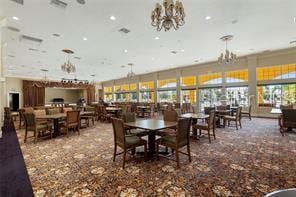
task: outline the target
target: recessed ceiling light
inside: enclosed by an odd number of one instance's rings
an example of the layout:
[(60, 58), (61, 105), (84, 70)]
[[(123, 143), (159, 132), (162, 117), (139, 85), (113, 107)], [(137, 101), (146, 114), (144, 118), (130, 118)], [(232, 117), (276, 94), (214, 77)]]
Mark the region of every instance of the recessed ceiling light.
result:
[(110, 20), (116, 20), (116, 17), (112, 15), (111, 17), (110, 15)]
[(160, 38), (159, 37), (155, 37), (155, 40), (159, 40)]
[(18, 22), (19, 18), (15, 16), (14, 16), (12, 18), (13, 20), (17, 20)]
[(240, 52), (239, 48), (238, 50), (237, 48), (236, 52)]
[(127, 53), (128, 51), (129, 50), (125, 49), (124, 52)]
[(82, 38), (84, 39), (82, 40), (87, 41), (87, 38), (85, 37)]
[(155, 59), (154, 57), (151, 58), (153, 62)]
[(183, 49), (181, 49), (181, 52), (185, 52), (185, 50)]
[(211, 16), (207, 16), (206, 15), (205, 20), (210, 20), (211, 18)]
[(295, 24), (296, 22), (296, 18), (295, 16), (293, 20), (294, 22)]

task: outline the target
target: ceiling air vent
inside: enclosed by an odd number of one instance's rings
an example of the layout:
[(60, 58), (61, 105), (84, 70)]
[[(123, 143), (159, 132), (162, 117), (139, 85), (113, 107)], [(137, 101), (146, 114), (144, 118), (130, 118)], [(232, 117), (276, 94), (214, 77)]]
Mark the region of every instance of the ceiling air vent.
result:
[(119, 32), (127, 34), (131, 31), (130, 30), (126, 28), (121, 28), (119, 31)]
[(20, 29), (16, 28), (17, 27), (7, 26), (7, 30), (8, 29), (15, 32), (20, 32)]
[(24, 0), (10, 0), (12, 1), (19, 4), (23, 5), (24, 4)]
[(60, 0), (51, 0), (50, 3), (51, 4), (59, 8), (65, 9), (66, 8), (68, 4)]
[(37, 38), (33, 37), (24, 35), (21, 35), (20, 40), (21, 42), (34, 45), (37, 46), (39, 46), (42, 42), (44, 40)]

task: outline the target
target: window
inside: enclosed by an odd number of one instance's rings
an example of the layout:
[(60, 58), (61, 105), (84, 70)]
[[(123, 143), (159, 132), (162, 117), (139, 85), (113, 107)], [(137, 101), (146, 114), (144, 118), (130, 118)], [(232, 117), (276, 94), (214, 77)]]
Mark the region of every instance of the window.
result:
[(177, 101), (177, 95), (175, 90), (172, 90), (168, 91), (158, 91), (158, 102), (167, 102), (172, 103)]
[(147, 90), (148, 89), (153, 90), (154, 88), (154, 81), (150, 81), (148, 82), (141, 82), (140, 85), (140, 90)]
[(112, 91), (112, 86), (110, 87), (104, 87), (104, 93), (112, 93), (113, 89)]
[(248, 93), (248, 87), (230, 87), (226, 88), (226, 93), (227, 99), (230, 105), (234, 106), (235, 105), (240, 105), (247, 106), (249, 102)]
[(136, 92), (132, 92), (131, 94), (130, 92), (130, 102), (137, 102), (137, 93)]
[(113, 94), (111, 93), (106, 93), (108, 94), (104, 94), (104, 101), (107, 102), (112, 102), (113, 100)]
[(181, 85), (182, 87), (195, 86), (196, 84), (196, 77), (194, 76), (190, 76), (188, 77), (182, 77), (181, 80)]
[(196, 90), (183, 90), (181, 91), (182, 103), (188, 103), (195, 104), (196, 102)]
[(222, 74), (220, 73), (214, 73), (212, 74), (200, 75), (199, 78), (199, 84), (203, 85), (218, 84), (222, 83)]
[(220, 98), (222, 95), (222, 88), (207, 88), (203, 89), (199, 89), (199, 93), (200, 109), (204, 110), (204, 107), (212, 107), (218, 105), (220, 105)]
[(279, 66), (281, 65), (276, 66), (264, 67), (257, 68), (257, 79), (258, 81), (265, 80), (270, 80), (285, 79), (289, 79), (296, 78), (296, 64), (287, 64), (289, 65), (285, 65)]
[(121, 86), (120, 85), (116, 85), (115, 87), (114, 85), (114, 92), (118, 92), (121, 91)]
[(116, 92), (115, 97), (116, 102), (126, 102), (130, 101), (130, 93), (117, 93)]
[(154, 101), (154, 92), (144, 91), (146, 92), (140, 92), (140, 102), (151, 103), (155, 102)]
[(247, 82), (248, 80), (248, 70), (237, 70), (239, 71), (234, 71), (226, 72), (225, 75), (226, 79), (226, 83), (232, 83), (243, 82)]
[(293, 104), (296, 102), (296, 84), (282, 84), (278, 85), (267, 85), (257, 86), (258, 101), (258, 105), (261, 106), (275, 107), (279, 107), (280, 105)]
[(129, 91), (129, 85), (127, 84), (123, 84), (125, 85), (121, 85), (121, 91)]
[(136, 91), (137, 89), (137, 84), (135, 83), (131, 84), (130, 85), (130, 90), (132, 91)]
[(159, 80), (158, 81), (158, 88), (167, 88), (176, 87), (176, 80), (175, 78), (173, 79)]

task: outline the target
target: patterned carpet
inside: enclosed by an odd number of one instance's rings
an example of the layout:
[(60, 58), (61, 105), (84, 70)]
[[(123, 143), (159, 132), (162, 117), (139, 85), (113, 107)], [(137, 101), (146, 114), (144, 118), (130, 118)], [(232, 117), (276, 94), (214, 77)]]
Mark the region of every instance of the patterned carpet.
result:
[(126, 170), (121, 169), (122, 155), (117, 157), (116, 162), (112, 162), (113, 146), (113, 133), (111, 124), (97, 123), (95, 127), (82, 130), (80, 136), (73, 134), (68, 137), (63, 136), (53, 139), (39, 141), (36, 145), (31, 141), (23, 143), (23, 130), (17, 131), (23, 153), (34, 191), (36, 196), (261, 196), (275, 190), (286, 188), (296, 187), (296, 133), (291, 133), (283, 137), (279, 133), (276, 119), (255, 119), (250, 120), (243, 119), (243, 128), (237, 131), (233, 128), (218, 129), (216, 133), (217, 139), (209, 145), (207, 137), (202, 137), (199, 141), (191, 139), (192, 163), (188, 163), (188, 157), (181, 155), (181, 168), (176, 170), (176, 163), (165, 158), (144, 162), (140, 156), (134, 157), (128, 156), (129, 160), (126, 164)]

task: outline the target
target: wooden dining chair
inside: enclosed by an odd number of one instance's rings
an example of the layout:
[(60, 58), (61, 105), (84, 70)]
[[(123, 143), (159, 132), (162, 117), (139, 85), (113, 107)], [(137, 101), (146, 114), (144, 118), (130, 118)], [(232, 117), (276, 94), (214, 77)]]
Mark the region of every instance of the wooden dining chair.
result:
[(36, 120), (36, 115), (33, 113), (26, 113), (26, 112), (22, 115), (24, 115), (25, 125), (25, 134), (24, 143), (26, 143), (29, 130), (30, 131), (32, 131), (34, 135), (33, 134), (34, 139), (34, 143), (36, 143), (38, 138), (41, 138), (50, 136), (51, 139), (53, 133), (51, 129), (49, 129), (48, 125), (41, 122), (41, 123)]
[[(133, 128), (135, 127), (132, 127), (124, 125), (125, 129), (128, 134), (136, 135), (141, 137), (149, 134), (148, 133), (148, 132), (144, 130)], [(132, 112), (128, 112), (123, 114), (122, 113), (122, 118), (124, 122), (124, 123), (135, 122), (136, 120), (136, 113)]]
[(241, 119), (241, 113), (242, 107), (238, 107), (238, 108), (234, 116), (225, 115), (223, 118), (223, 125), (225, 126), (227, 121), (228, 124), (227, 124), (229, 127), (231, 122), (235, 122), (236, 129), (238, 130), (238, 126), (239, 124), (240, 128), (242, 128)]
[(251, 120), (251, 111), (252, 105), (250, 104), (247, 109), (248, 110), (243, 110), (241, 111), (241, 115), (244, 116), (244, 115), (249, 117), (249, 120)]
[(24, 117), (25, 109), (23, 108), (21, 108), (18, 110), (19, 114), (19, 129), (21, 129), (24, 125), (25, 124), (24, 121)]
[[(180, 168), (179, 153), (183, 154), (188, 155), (189, 159), (189, 162), (191, 162), (190, 143), (190, 132), (191, 118), (186, 118), (182, 119), (179, 119), (178, 122), (177, 129), (175, 133), (168, 133), (164, 132), (161, 138), (157, 139), (156, 141), (156, 145), (157, 151), (156, 149), (157, 158), (159, 155), (158, 156), (159, 149), (159, 145), (166, 146), (164, 147), (169, 147), (175, 151), (177, 166), (177, 168)], [(187, 153), (179, 151), (182, 148), (186, 146), (187, 148)]]
[(164, 110), (163, 116), (163, 120), (166, 121), (173, 122), (177, 122), (178, 118), (178, 113), (174, 110)]
[[(216, 111), (212, 110), (209, 115), (209, 118), (205, 121), (207, 122), (195, 123), (197, 124), (193, 125), (193, 129), (198, 130), (199, 130), (199, 134), (200, 136), (203, 130), (207, 131), (208, 139), (209, 139), (209, 143), (211, 143), (211, 134), (216, 140), (215, 129), (215, 112)], [(211, 133), (212, 130), (212, 135)]]
[(80, 134), (80, 112), (78, 111), (69, 111), (68, 110), (66, 119), (65, 124), (60, 127), (60, 131), (61, 133), (65, 133), (67, 136), (68, 137), (69, 130), (73, 130), (73, 132), (77, 131), (79, 136)]
[[(144, 146), (144, 150), (145, 158), (146, 160), (147, 154), (147, 141), (140, 138), (139, 136), (127, 134), (126, 133), (124, 126), (124, 123), (122, 119), (115, 118), (111, 118), (113, 128), (114, 140), (114, 149), (113, 162), (114, 162), (117, 155), (123, 154), (123, 161), (122, 166), (123, 170), (125, 167), (126, 157), (126, 153), (130, 153), (127, 151), (131, 150), (133, 151), (137, 147)], [(123, 149), (123, 152), (119, 153), (117, 153), (117, 146)]]

